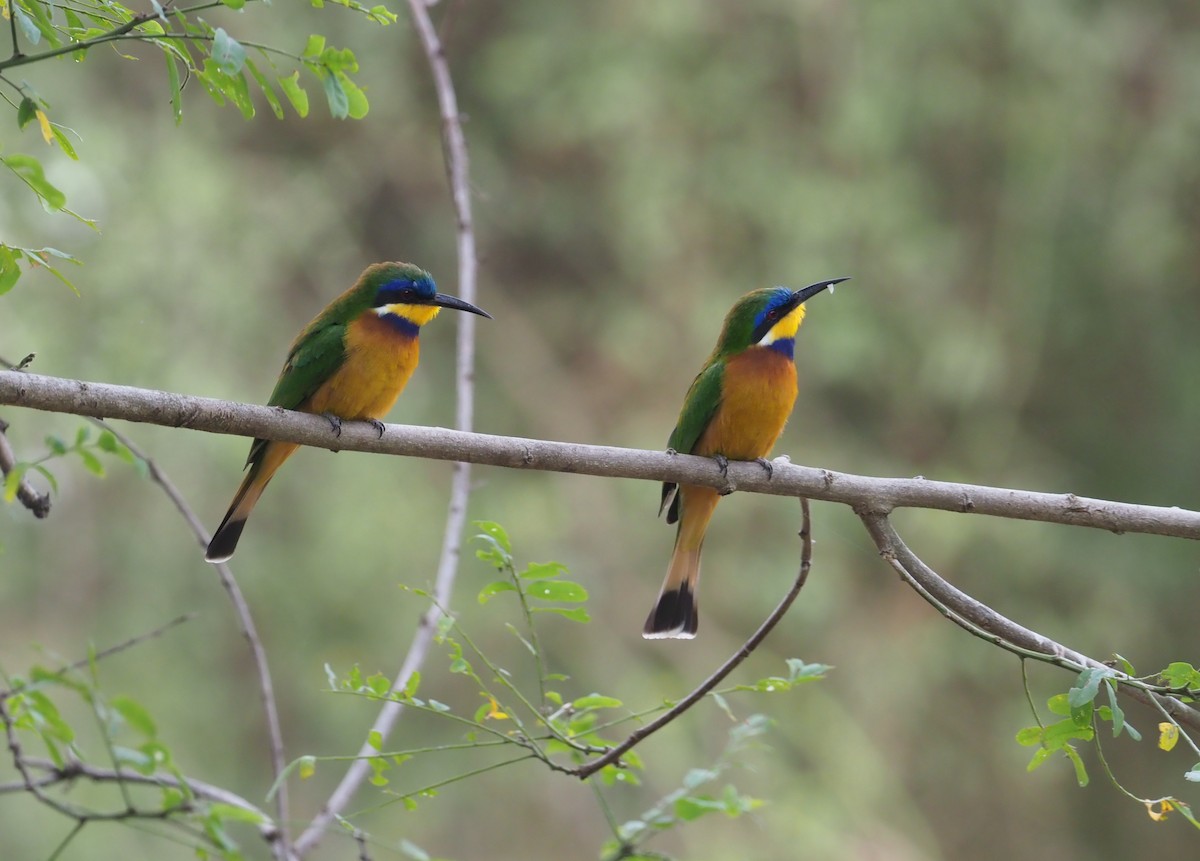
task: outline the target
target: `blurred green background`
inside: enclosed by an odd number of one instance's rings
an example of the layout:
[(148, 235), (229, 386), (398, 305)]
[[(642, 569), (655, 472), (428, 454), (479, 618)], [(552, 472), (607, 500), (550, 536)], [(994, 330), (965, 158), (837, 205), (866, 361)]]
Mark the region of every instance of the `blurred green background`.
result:
[[(471, 149), (481, 265), (478, 388), (479, 431), (658, 449), (730, 303), (751, 288), (853, 275), (846, 288), (813, 301), (797, 346), (801, 399), (777, 451), (805, 464), (859, 473), (957, 480), (1197, 508), (1200, 471), (1200, 6), (1190, 2), (755, 0), (751, 2), (444, 2), (438, 7)], [(74, 209), (101, 222), (100, 236), (44, 211), (11, 179), (0, 198), (0, 234), (15, 244), (59, 246), (83, 257), (78, 298), (45, 275), (29, 275), (0, 304), (0, 355), (38, 354), (32, 371), (254, 402), (266, 400), (293, 334), (373, 260), (409, 259), (456, 293), (453, 228), (430, 76), (407, 20), (382, 29), (344, 12), (278, 5), (212, 16), (235, 36), (300, 49), (311, 31), (357, 51), (372, 109), (364, 122), (330, 121), (315, 86), (313, 118), (247, 121), (188, 86), (182, 128), (173, 125), (160, 55), (144, 49), (129, 63), (107, 50), (22, 71), (82, 139), (73, 164), (9, 121), (3, 148), (37, 154)], [(816, 567), (799, 603), (739, 678), (778, 673), (786, 656), (836, 665), (828, 680), (781, 696), (733, 701), (740, 714), (763, 710), (778, 721), (769, 746), (730, 778), (771, 804), (743, 820), (705, 819), (650, 846), (689, 859), (953, 859), (1186, 857), (1198, 835), (1179, 817), (1158, 825), (1106, 781), (1090, 748), (1091, 786), (1080, 790), (1065, 760), (1026, 774), (1030, 752), (1012, 739), (1030, 720), (1016, 659), (955, 629), (895, 580), (849, 510), (815, 505)], [(47, 650), (73, 659), (195, 610), (195, 622), (102, 665), (103, 687), (147, 704), (185, 772), (260, 800), (271, 782), (255, 680), (225, 596), (193, 537), (159, 490), (116, 463), (105, 481), (67, 465), (48, 521), (10, 505), (0, 509), (0, 664), (18, 673)], [(233, 563), (269, 648), (290, 756), (355, 752), (375, 711), (365, 702), (327, 694), (323, 664), (394, 674), (422, 604), (396, 586), (429, 584), (436, 565), (451, 468), (443, 463), (303, 450), (270, 486)], [(673, 532), (654, 517), (659, 489), (648, 483), (477, 468), (470, 516), (504, 523), (522, 560), (562, 560), (591, 592), (592, 624), (546, 623), (544, 641), (575, 695), (598, 690), (640, 707), (683, 694), (743, 641), (788, 586), (797, 561), (798, 505), (786, 499), (742, 494), (722, 503), (706, 543), (701, 637), (688, 644), (643, 641), (639, 631), (667, 563)], [(1197, 656), (1197, 546), (1181, 541), (921, 512), (896, 517), (911, 546), (954, 583), (1018, 621), (1100, 659), (1119, 651), (1144, 672)], [(406, 837), (441, 858), (590, 858), (608, 833), (589, 788), (527, 764), (448, 788), (413, 814), (388, 806), (358, 823), (386, 844)], [(127, 425), (213, 527), (238, 481), (245, 439)], [(645, 745), (646, 785), (610, 793), (618, 822), (639, 813), (723, 748), (729, 720), (705, 704)], [(1200, 799), (1182, 777), (1192, 758), (1154, 749), (1156, 714), (1130, 706), (1128, 718), (1147, 738), (1105, 745), (1118, 776), (1137, 794)], [(423, 336), (423, 362), (390, 421), (451, 425), (454, 320), (442, 318)], [(30, 800), (0, 798), (0, 857), (45, 858), (70, 826)], [(523, 660), (500, 611), (473, 598), (492, 573), (466, 554), (455, 602), (469, 631), (504, 663)], [(189, 849), (127, 828), (94, 826), (63, 858), (193, 858)], [(72, 437), (81, 420), (4, 408), (19, 455), (36, 455), (47, 432)], [(328, 764), (292, 791), (295, 818), (311, 816), (341, 772)], [(450, 702), (462, 691), (435, 650), (423, 692)], [(447, 735), (426, 720), (405, 719), (393, 746)], [(1036, 701), (1069, 687), (1067, 673), (1033, 668)], [(413, 765), (412, 786), (472, 762)], [(335, 835), (313, 857), (356, 858), (353, 843)]]

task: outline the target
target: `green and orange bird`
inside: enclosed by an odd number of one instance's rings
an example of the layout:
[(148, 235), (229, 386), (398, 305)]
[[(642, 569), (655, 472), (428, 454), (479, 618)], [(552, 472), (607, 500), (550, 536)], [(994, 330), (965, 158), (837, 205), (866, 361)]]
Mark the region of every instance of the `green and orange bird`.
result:
[[(367, 420), (383, 434), (381, 419), (391, 409), (418, 364), (420, 327), (435, 318), (443, 307), (490, 317), (485, 311), (459, 298), (439, 293), (430, 274), (408, 263), (390, 262), (370, 265), (352, 287), (327, 306), (295, 339), (268, 405), (324, 415), (338, 432), (342, 420)], [(293, 443), (255, 439), (247, 459), (248, 470), (224, 518), (208, 545), (205, 559), (216, 564), (231, 558), (249, 515), (276, 471), (300, 447)]]
[[(668, 444), (670, 450), (715, 458), (723, 471), (729, 460), (757, 460), (770, 472), (770, 463), (765, 460), (786, 424), (797, 394), (797, 377), (793, 358), (794, 338), (805, 316), (804, 301), (847, 278), (820, 281), (795, 292), (783, 287), (757, 289), (740, 298), (727, 315), (715, 349), (691, 385)], [(698, 625), (697, 589), (703, 540), (720, 495), (714, 488), (665, 482), (663, 487), (660, 513), (667, 511), (667, 523), (679, 522), (675, 544), (664, 583), (642, 631), (645, 638), (694, 638)]]

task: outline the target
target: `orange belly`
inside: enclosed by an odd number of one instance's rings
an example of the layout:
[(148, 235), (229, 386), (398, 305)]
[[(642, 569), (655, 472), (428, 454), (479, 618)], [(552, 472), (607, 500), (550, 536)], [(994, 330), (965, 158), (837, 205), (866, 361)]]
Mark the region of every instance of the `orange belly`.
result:
[(347, 326), (345, 362), (308, 400), (301, 408), (315, 413), (329, 413), (348, 420), (379, 419), (389, 412), (418, 364), (419, 343), (417, 338), (400, 332), (387, 322), (368, 312)]
[(732, 460), (750, 460), (767, 456), (781, 434), (793, 408), (797, 393), (796, 369), (793, 361), (774, 349), (753, 347), (728, 360), (724, 374), (721, 404), (692, 450), (693, 454), (710, 456), (720, 454)]

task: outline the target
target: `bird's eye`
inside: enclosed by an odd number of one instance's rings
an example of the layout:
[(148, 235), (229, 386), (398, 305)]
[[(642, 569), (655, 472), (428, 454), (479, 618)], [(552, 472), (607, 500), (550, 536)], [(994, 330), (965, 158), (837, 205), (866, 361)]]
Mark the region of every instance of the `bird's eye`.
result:
[(776, 307), (776, 309), (772, 309), (767, 313), (766, 318), (772, 321), (778, 319), (779, 315), (779, 311)]

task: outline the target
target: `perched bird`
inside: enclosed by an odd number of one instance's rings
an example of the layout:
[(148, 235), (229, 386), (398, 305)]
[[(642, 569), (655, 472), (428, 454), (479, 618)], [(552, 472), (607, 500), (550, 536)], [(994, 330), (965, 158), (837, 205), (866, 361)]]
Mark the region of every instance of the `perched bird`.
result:
[[(325, 308), (295, 339), (268, 405), (324, 415), (338, 434), (342, 420), (368, 420), (383, 434), (380, 418), (389, 412), (419, 362), (419, 328), (436, 317), (443, 307), (490, 317), (488, 313), (464, 300), (438, 292), (430, 274), (408, 263), (390, 262), (369, 265), (354, 285)], [(275, 472), (300, 447), (293, 443), (255, 439), (247, 459), (248, 470), (224, 518), (208, 545), (205, 560), (215, 563), (231, 558), (249, 515)]]
[[(797, 392), (796, 370), (793, 361), (794, 338), (805, 315), (804, 301), (847, 278), (820, 281), (795, 292), (782, 287), (757, 289), (740, 298), (727, 315), (715, 349), (691, 385), (668, 444), (670, 450), (715, 458), (724, 472), (729, 460), (758, 460), (770, 474), (771, 466), (765, 458), (779, 437), (792, 410)], [(698, 624), (697, 586), (704, 535), (720, 495), (714, 488), (668, 483), (663, 485), (660, 513), (667, 511), (667, 523), (679, 523), (668, 571), (656, 603), (645, 622), (644, 638), (694, 638)]]

